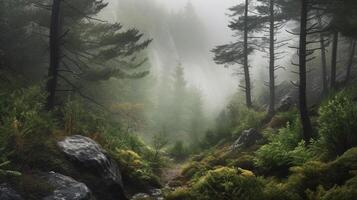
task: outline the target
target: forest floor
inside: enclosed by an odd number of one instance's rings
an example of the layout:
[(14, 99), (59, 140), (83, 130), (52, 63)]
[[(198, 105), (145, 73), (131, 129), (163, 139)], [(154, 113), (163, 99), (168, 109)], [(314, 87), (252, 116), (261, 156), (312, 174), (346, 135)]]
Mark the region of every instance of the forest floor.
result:
[(165, 185), (166, 185), (172, 181), (176, 178), (180, 176), (181, 174), (184, 163), (173, 163), (173, 164), (163, 170), (163, 172), (161, 176), (161, 179), (164, 184)]

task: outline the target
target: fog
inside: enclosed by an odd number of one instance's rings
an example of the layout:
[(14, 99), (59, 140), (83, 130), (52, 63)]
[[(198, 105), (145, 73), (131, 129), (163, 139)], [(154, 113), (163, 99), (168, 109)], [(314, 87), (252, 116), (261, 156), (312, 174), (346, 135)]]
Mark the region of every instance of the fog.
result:
[(169, 72), (180, 63), (185, 70), (185, 77), (189, 84), (200, 89), (202, 93), (205, 104), (206, 110), (211, 111), (218, 111), (226, 105), (229, 97), (238, 90), (238, 77), (233, 75), (232, 69), (228, 69), (217, 65), (212, 61), (213, 54), (209, 51), (217, 45), (223, 44), (232, 41), (233, 34), (227, 26), (229, 21), (227, 14), (227, 9), (237, 4), (237, 0), (193, 0), (189, 1), (185, 0), (109, 0), (109, 5), (103, 13), (101, 17), (109, 21), (114, 21), (122, 23), (127, 28), (134, 27), (145, 33), (146, 37), (154, 39), (149, 48), (149, 60), (151, 67), (151, 75), (158, 77)]

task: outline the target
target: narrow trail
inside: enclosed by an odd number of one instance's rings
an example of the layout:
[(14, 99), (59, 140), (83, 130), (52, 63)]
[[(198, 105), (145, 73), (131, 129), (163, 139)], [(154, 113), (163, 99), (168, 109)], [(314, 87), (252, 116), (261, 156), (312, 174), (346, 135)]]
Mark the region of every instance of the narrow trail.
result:
[(162, 182), (166, 185), (168, 184), (176, 178), (180, 176), (182, 171), (183, 163), (175, 163), (173, 164), (167, 168), (164, 169), (162, 174), (161, 177)]

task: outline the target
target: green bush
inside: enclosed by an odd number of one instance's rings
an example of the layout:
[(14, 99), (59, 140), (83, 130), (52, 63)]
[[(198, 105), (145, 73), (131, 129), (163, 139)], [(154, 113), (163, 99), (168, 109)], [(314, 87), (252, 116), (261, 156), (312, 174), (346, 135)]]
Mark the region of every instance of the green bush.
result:
[(298, 119), (291, 125), (288, 123), (286, 128), (279, 129), (278, 133), (274, 135), (270, 135), (268, 139), (268, 144), (264, 145), (256, 151), (256, 156), (255, 163), (257, 167), (262, 168), (268, 171), (273, 170), (287, 169), (294, 165), (300, 165), (304, 163), (313, 157), (313, 155), (308, 148), (305, 147), (305, 143), (302, 141), (300, 133), (301, 131), (301, 127)]
[(286, 184), (277, 182), (278, 181), (270, 180), (265, 180), (264, 183), (265, 187), (264, 188), (264, 200), (302, 200), (302, 199), (299, 194), (295, 191), (288, 188)]
[(322, 198), (322, 200), (355, 200), (357, 196), (357, 177), (354, 177), (354, 178), (346, 182), (346, 184), (342, 186), (338, 187), (336, 186), (326, 192), (326, 193)]
[(154, 175), (153, 171), (145, 160), (139, 155), (135, 152), (131, 150), (126, 150), (116, 149), (116, 152), (112, 154), (114, 158), (118, 163), (121, 169), (124, 178), (134, 183), (139, 187), (144, 187), (149, 186), (156, 187), (160, 186), (159, 180), (158, 180), (157, 176)]
[(10, 94), (0, 95), (0, 108), (1, 118), (0, 122), (2, 126), (0, 126), (0, 138), (4, 137), (4, 135), (9, 134), (25, 135), (35, 133), (39, 131), (46, 132), (53, 130), (56, 124), (52, 117), (49, 113), (43, 112), (46, 95), (42, 93), (38, 87), (31, 87), (29, 88), (16, 90)]
[(15, 151), (23, 149), (26, 143), (30, 143), (31, 140), (40, 140), (44, 137), (48, 137), (53, 131), (58, 126), (51, 113), (44, 112), (44, 104), (46, 96), (41, 92), (39, 87), (30, 87), (28, 88), (20, 89), (0, 96), (0, 152), (3, 155), (8, 155)]
[(354, 102), (343, 93), (339, 93), (325, 105), (320, 108), (319, 127), (319, 132), (321, 136), (322, 141), (325, 147), (329, 152), (332, 156), (341, 155), (347, 150), (357, 145), (357, 107), (357, 103)]
[(208, 171), (206, 175), (202, 177), (193, 185), (192, 189), (192, 193), (197, 200), (225, 199), (236, 200), (259, 200), (263, 199), (263, 186), (259, 180), (252, 173), (245, 170), (234, 169), (234, 168), (223, 167), (215, 170)]
[(110, 120), (105, 112), (101, 109), (96, 109), (96, 107), (88, 107), (82, 100), (78, 98), (74, 98), (74, 100), (68, 100), (62, 109), (63, 120), (64, 128), (67, 134), (72, 135), (77, 134), (86, 135), (98, 132), (104, 132), (106, 128), (110, 127)]

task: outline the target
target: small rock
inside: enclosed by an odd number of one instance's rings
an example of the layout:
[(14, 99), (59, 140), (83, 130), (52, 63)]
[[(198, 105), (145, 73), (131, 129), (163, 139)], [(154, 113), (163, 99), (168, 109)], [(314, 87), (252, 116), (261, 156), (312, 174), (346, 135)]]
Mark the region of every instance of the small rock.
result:
[(54, 189), (53, 194), (44, 198), (43, 200), (91, 200), (92, 196), (91, 192), (85, 184), (78, 182), (75, 180), (71, 178), (57, 173), (51, 172), (48, 174), (44, 175), (44, 177)]
[(23, 199), (19, 194), (6, 184), (1, 184), (0, 187), (0, 200), (23, 200)]
[(246, 148), (255, 144), (262, 136), (257, 130), (252, 128), (252, 129), (247, 130), (243, 131), (240, 137), (236, 140), (232, 146), (232, 149), (235, 150), (241, 148)]
[(151, 200), (151, 198), (149, 194), (143, 193), (139, 193), (135, 195), (134, 195), (131, 200)]
[(150, 190), (150, 192), (151, 196), (155, 197), (159, 197), (162, 196), (162, 191), (159, 189), (154, 189)]

